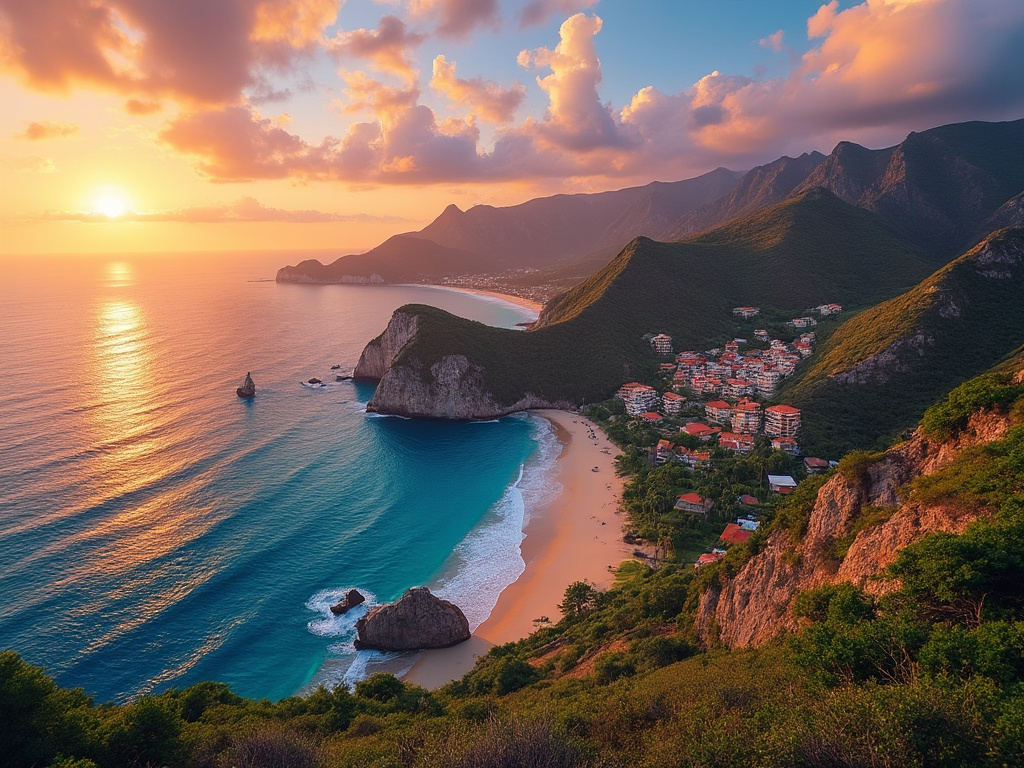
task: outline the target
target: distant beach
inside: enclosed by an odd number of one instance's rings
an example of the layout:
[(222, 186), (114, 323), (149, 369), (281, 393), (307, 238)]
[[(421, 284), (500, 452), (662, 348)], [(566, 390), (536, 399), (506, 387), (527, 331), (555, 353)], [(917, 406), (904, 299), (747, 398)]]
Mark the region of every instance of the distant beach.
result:
[(563, 491), (557, 498), (537, 510), (531, 510), (521, 549), (526, 568), (523, 574), (502, 592), (489, 617), (479, 626), (469, 641), (448, 649), (425, 651), (405, 676), (406, 681), (432, 689), (463, 676), (492, 645), (523, 639), (536, 628), (534, 620), (545, 616), (555, 623), (560, 617), (558, 607), (566, 587), (574, 581), (584, 580), (603, 590), (613, 582), (613, 569), (633, 552), (621, 538), (622, 515), (618, 514), (622, 485), (614, 470), (615, 446), (592, 423), (575, 414), (556, 410), (540, 410), (532, 412), (552, 422), (562, 444), (557, 477)]

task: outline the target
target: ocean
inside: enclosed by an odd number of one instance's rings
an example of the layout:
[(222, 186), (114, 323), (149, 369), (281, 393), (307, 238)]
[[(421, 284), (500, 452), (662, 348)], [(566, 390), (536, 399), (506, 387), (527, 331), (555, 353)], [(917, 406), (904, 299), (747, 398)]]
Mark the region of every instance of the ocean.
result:
[[(552, 477), (559, 444), (546, 420), (524, 415), (477, 423), (426, 422), (364, 413), (373, 386), (335, 381), (333, 365), (350, 372), (364, 344), (383, 330), (393, 310), (406, 303), (426, 303), (493, 326), (509, 327), (534, 317), (528, 310), (499, 300), (425, 286), (309, 286), (257, 282), (300, 254), (232, 254), (0, 257), (0, 648), (13, 649), (67, 686), (81, 687), (98, 701), (117, 701), (205, 680), (225, 682), (239, 695), (273, 700), (365, 675), (381, 658), (352, 648), (355, 620), (367, 607), (335, 619), (328, 607), (354, 586), (374, 601), (394, 601), (407, 587), (424, 584), (462, 607), (474, 628), (487, 617), (501, 590), (524, 570), (518, 547), (529, 510), (558, 492)], [(249, 370), (258, 388), (255, 400), (240, 400), (234, 391)], [(321, 390), (299, 384), (313, 376), (328, 382)]]

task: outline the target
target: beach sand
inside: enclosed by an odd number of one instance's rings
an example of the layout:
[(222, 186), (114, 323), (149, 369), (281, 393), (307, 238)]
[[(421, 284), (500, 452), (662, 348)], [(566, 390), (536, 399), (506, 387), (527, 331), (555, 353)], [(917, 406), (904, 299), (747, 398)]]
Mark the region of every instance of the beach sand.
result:
[(556, 622), (560, 617), (558, 606), (568, 585), (575, 581), (588, 581), (600, 589), (608, 588), (614, 579), (613, 569), (622, 561), (631, 557), (632, 549), (622, 542), (621, 532), (624, 516), (617, 513), (622, 484), (614, 472), (613, 459), (618, 450), (592, 423), (572, 413), (553, 410), (533, 411), (552, 422), (562, 443), (557, 479), (563, 489), (558, 498), (538, 510), (531, 510), (521, 549), (526, 568), (521, 577), (502, 592), (489, 618), (479, 626), (470, 640), (452, 648), (426, 651), (404, 677), (406, 681), (429, 688), (435, 688), (464, 675), (491, 646), (521, 639), (535, 630), (534, 620), (545, 616)]
[(457, 286), (441, 285), (435, 285), (432, 287), (438, 287), (482, 296), (486, 296), (499, 299), (523, 307), (539, 314), (543, 308), (543, 304), (539, 302), (526, 298), (494, 291)]

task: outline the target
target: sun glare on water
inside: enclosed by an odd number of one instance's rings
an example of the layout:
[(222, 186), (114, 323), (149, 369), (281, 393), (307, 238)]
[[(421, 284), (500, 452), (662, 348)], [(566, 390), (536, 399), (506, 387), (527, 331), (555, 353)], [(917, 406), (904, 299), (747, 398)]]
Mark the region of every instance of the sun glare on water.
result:
[(128, 210), (128, 206), (125, 200), (121, 196), (107, 193), (99, 196), (94, 203), (94, 211), (98, 214), (105, 216), (112, 219), (123, 216)]

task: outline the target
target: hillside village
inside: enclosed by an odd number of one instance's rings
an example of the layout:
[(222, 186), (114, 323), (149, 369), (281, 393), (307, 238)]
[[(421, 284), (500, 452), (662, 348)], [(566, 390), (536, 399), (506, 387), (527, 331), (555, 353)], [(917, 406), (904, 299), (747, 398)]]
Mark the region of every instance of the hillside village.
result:
[[(749, 455), (754, 449), (759, 437), (774, 451), (781, 451), (797, 460), (801, 455), (799, 440), (802, 415), (800, 409), (784, 403), (770, 404), (781, 381), (793, 375), (798, 365), (813, 354), (816, 333), (807, 331), (790, 343), (772, 337), (766, 329), (755, 329), (753, 343), (737, 337), (721, 347), (698, 352), (690, 350), (674, 353), (671, 336), (663, 333), (647, 337), (656, 356), (673, 358), (673, 362), (660, 363), (658, 379), (649, 384), (634, 381), (623, 384), (614, 397), (622, 402), (627, 417), (656, 431), (661, 437), (648, 451), (648, 463), (654, 467), (678, 463), (696, 472), (714, 472), (716, 457)], [(740, 494), (733, 506), (742, 515), (726, 525), (714, 549), (697, 557), (695, 568), (723, 559), (727, 546), (745, 542), (759, 526), (761, 502), (751, 494)], [(716, 501), (696, 492), (677, 494), (673, 510), (702, 516), (706, 522)], [(798, 484), (792, 474), (765, 474), (766, 492), (780, 496), (791, 494)], [(818, 474), (836, 463), (807, 455), (798, 465), (804, 475)], [(732, 314), (747, 321), (761, 314), (758, 307), (736, 307)], [(843, 312), (839, 304), (822, 304), (814, 309), (822, 318)], [(814, 316), (794, 318), (785, 324), (790, 327), (805, 328), (817, 325)]]

